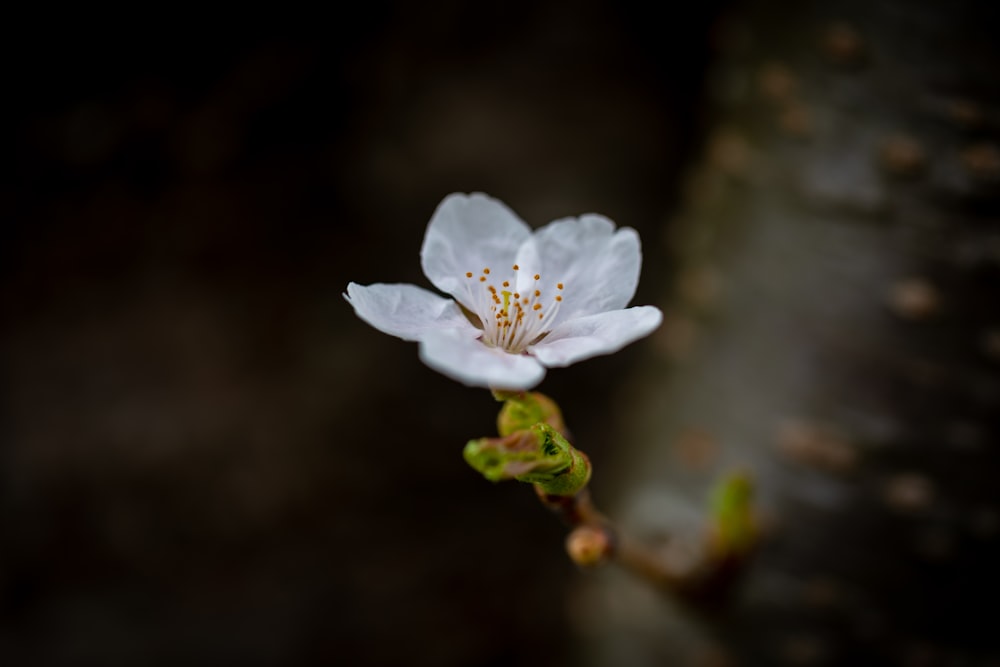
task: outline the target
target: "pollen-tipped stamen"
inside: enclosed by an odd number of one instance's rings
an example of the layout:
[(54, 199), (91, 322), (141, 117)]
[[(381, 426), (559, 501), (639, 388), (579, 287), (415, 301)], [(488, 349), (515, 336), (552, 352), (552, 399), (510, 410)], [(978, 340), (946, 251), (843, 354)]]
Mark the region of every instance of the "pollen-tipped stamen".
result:
[[(501, 289), (497, 289), (493, 282), (494, 276), (489, 267), (485, 267), (478, 276), (478, 282), (484, 283), (485, 289), (480, 291), (473, 305), (483, 325), (483, 342), (513, 354), (522, 353), (525, 348), (544, 334), (558, 311), (562, 297), (558, 294), (546, 304), (542, 300), (543, 290), (537, 284), (541, 279), (540, 274), (531, 274), (535, 284), (527, 293), (511, 290), (511, 283), (516, 281), (513, 276), (499, 282)], [(564, 283), (557, 283), (556, 290), (563, 291)], [(520, 270), (520, 265), (514, 264), (511, 269), (516, 272)], [(468, 271), (465, 276), (471, 280), (475, 274)]]

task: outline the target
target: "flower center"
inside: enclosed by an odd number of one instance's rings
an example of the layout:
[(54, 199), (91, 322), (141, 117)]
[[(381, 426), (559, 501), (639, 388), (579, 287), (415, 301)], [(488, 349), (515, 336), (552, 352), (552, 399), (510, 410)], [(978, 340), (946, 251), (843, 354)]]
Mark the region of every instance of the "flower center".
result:
[(497, 347), (514, 354), (519, 354), (546, 332), (556, 314), (563, 299), (561, 292), (564, 288), (562, 281), (553, 286), (543, 281), (541, 275), (524, 273), (516, 263), (511, 268), (511, 272), (502, 281), (495, 277), (490, 268), (484, 268), (478, 276), (471, 272), (466, 272), (466, 279), (478, 281), (479, 289), (473, 289), (475, 303), (468, 305), (479, 317), (483, 325), (482, 341), (490, 346)]

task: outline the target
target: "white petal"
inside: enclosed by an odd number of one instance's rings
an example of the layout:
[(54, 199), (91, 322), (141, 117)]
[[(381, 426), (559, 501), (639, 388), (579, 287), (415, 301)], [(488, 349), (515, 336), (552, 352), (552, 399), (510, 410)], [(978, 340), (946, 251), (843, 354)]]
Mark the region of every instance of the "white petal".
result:
[(566, 322), (558, 326), (541, 341), (527, 350), (547, 367), (562, 367), (587, 358), (614, 352), (655, 330), (662, 322), (662, 312), (653, 306), (642, 306), (587, 316)]
[(428, 331), (445, 329), (468, 328), (471, 336), (478, 331), (468, 320), (455, 302), (414, 285), (406, 284), (375, 284), (367, 286), (350, 283), (344, 296), (361, 319), (383, 332), (411, 341), (419, 340)]
[[(421, 250), (421, 263), (424, 273), (437, 288), (452, 295), (467, 307), (472, 308), (477, 301), (471, 289), (479, 287), (477, 279), (485, 267), (495, 271), (507, 271), (513, 265), (518, 248), (531, 234), (531, 229), (503, 203), (482, 193), (468, 195), (456, 193), (447, 196), (437, 208), (428, 226)], [(475, 274), (471, 280), (466, 277), (467, 271)]]
[(445, 330), (428, 333), (420, 342), (420, 357), (427, 365), (451, 378), (471, 386), (511, 390), (527, 390), (538, 384), (545, 375), (545, 369), (535, 358), (525, 355), (510, 354), (496, 348), (490, 347), (460, 330)]
[(638, 281), (641, 266), (641, 252), (638, 234), (631, 228), (616, 229), (613, 223), (603, 216), (591, 214), (575, 218), (557, 220), (538, 230), (535, 235), (541, 255), (545, 283), (550, 284), (557, 282), (563, 283), (561, 310), (555, 322), (564, 322), (586, 315), (624, 308), (633, 297)]
[(532, 276), (542, 268), (538, 243), (534, 237), (530, 237), (522, 243), (517, 252), (515, 262), (519, 267), (515, 285), (517, 292), (527, 293), (537, 285)]

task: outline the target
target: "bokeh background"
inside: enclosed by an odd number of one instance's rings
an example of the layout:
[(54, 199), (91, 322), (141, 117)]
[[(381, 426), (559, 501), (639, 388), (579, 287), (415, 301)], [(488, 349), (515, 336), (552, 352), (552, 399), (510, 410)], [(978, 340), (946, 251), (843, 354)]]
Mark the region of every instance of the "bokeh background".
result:
[[(713, 7), (666, 27), (638, 3), (370, 3), (329, 17), (292, 14), (77, 16), (44, 28), (27, 19), (5, 65), (14, 170), (2, 186), (2, 349), (4, 374), (0, 578), (0, 662), (7, 664), (462, 664), (563, 663), (571, 652), (563, 593), (575, 574), (562, 554), (563, 531), (523, 486), (491, 486), (466, 467), (460, 455), (466, 439), (494, 433), (495, 404), (488, 392), (461, 387), (420, 365), (414, 346), (382, 335), (358, 320), (340, 295), (349, 281), (425, 283), (417, 254), (429, 216), (449, 191), (486, 191), (504, 200), (535, 226), (558, 217), (597, 210), (648, 235), (646, 272), (659, 272), (656, 233), (677, 189), (675, 176), (697, 140), (696, 116)], [(635, 360), (632, 352), (557, 373), (544, 387), (571, 407), (596, 456), (616, 417), (601, 407)]]
[[(782, 350), (829, 334), (845, 311), (784, 311), (766, 290), (777, 284), (803, 284), (823, 303), (825, 283), (816, 284), (809, 258), (864, 247), (863, 260), (838, 274), (882, 316), (848, 321), (867, 332), (928, 311), (924, 283), (904, 283), (887, 301), (865, 281), (902, 279), (907, 238), (865, 232), (807, 237), (807, 259), (739, 229), (698, 225), (699, 216), (739, 218), (741, 207), (703, 208), (768, 184), (747, 179), (766, 140), (749, 149), (727, 103), (756, 88), (787, 103), (795, 64), (775, 67), (765, 52), (796, 48), (838, 18), (868, 11), (866, 2), (790, 15), (781, 3), (715, 1), (670, 11), (636, 2), (514, 2), (498, 4), (374, 2), (320, 17), (288, 12), (215, 16), (199, 14), (27, 17), (4, 49), (11, 172), (0, 186), (3, 403), (0, 454), (0, 663), (13, 665), (338, 664), (404, 665), (733, 664), (863, 664), (998, 664), (980, 608), (997, 589), (993, 568), (1000, 517), (994, 485), (997, 339), (996, 155), (973, 155), (972, 203), (953, 204), (946, 186), (906, 185), (978, 219), (965, 247), (977, 270), (972, 313), (944, 332), (993, 326), (967, 365), (991, 368), (973, 403), (952, 386), (941, 389), (964, 419), (948, 420), (956, 446), (937, 456), (933, 445), (874, 457), (798, 414), (748, 399), (728, 426), (701, 402), (695, 419), (668, 415), (684, 390), (668, 383), (677, 375), (730, 406), (760, 389)], [(770, 577), (751, 588), (751, 605), (781, 599), (781, 612), (680, 648), (673, 603), (635, 591), (614, 575), (578, 573), (562, 554), (563, 530), (522, 484), (492, 485), (473, 474), (459, 455), (466, 439), (491, 434), (497, 406), (486, 391), (467, 389), (421, 366), (414, 346), (380, 334), (358, 320), (340, 295), (349, 281), (422, 283), (417, 250), (436, 203), (452, 191), (485, 191), (503, 200), (534, 226), (569, 215), (596, 211), (639, 231), (644, 241), (643, 279), (635, 302), (661, 305), (669, 315), (663, 332), (620, 353), (549, 374), (541, 389), (561, 402), (580, 445), (595, 462), (594, 494), (642, 523), (650, 502), (678, 500), (657, 491), (629, 505), (629, 487), (670, 483), (695, 506), (722, 467), (747, 464), (761, 475), (769, 521), (799, 537), (764, 551)], [(931, 44), (947, 84), (949, 59), (965, 48), (979, 68), (955, 85), (986, 105), (977, 139), (996, 135), (996, 55), (981, 31), (985, 4), (883, 3), (889, 45), (910, 26), (940, 25), (947, 39)], [(857, 520), (883, 501), (829, 502), (842, 488), (871, 487), (911, 515), (926, 511), (944, 485), (977, 489), (969, 506), (954, 505), (914, 538), (927, 553), (872, 600), (849, 593), (885, 577), (913, 541), (907, 529)], [(869, 154), (820, 172), (793, 201), (854, 197), (840, 214), (884, 231), (886, 214), (869, 188)], [(865, 383), (858, 363), (840, 364), (843, 346), (797, 355), (793, 384), (773, 378), (786, 394), (830, 381), (846, 393)], [(908, 386), (908, 376), (873, 389), (864, 440), (893, 440), (897, 403), (884, 398)], [(824, 58), (818, 46), (804, 67), (840, 60), (853, 72), (852, 32), (834, 32)], [(721, 354), (692, 354), (691, 341), (722, 322), (728, 327)], [(880, 107), (852, 89), (866, 84), (839, 83), (857, 124)], [(977, 452), (936, 483), (927, 476), (957, 447)], [(783, 106), (781, 132), (799, 136), (814, 118)], [(729, 309), (717, 309), (719, 285), (747, 285)], [(738, 340), (772, 341), (741, 364)], [(810, 627), (778, 637), (766, 633), (798, 617)], [(812, 159), (795, 144), (781, 153), (786, 165)], [(727, 77), (726, 64), (743, 57), (754, 69)], [(923, 328), (925, 350), (953, 341)], [(911, 247), (929, 248), (949, 233), (937, 229)], [(761, 265), (788, 272), (754, 282)], [(781, 510), (820, 498), (804, 515)], [(779, 225), (766, 238), (796, 243)], [(823, 503), (849, 511), (828, 522)], [(867, 564), (859, 539), (882, 555)], [(860, 336), (869, 349), (896, 339)], [(728, 238), (713, 255), (704, 236)], [(842, 573), (830, 565), (840, 554), (852, 559)], [(738, 117), (759, 130), (758, 110)], [(936, 367), (927, 363), (912, 372), (925, 379)]]

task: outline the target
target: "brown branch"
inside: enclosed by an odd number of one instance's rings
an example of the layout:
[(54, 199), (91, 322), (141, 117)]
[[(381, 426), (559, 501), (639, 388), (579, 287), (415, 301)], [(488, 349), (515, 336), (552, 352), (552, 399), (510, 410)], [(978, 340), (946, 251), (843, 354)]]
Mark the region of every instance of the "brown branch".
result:
[(587, 488), (574, 496), (561, 496), (544, 493), (536, 485), (536, 492), (541, 502), (572, 529), (567, 539), (567, 550), (571, 558), (582, 567), (591, 567), (614, 561), (634, 575), (662, 591), (671, 593), (698, 607), (715, 608), (728, 597), (749, 559), (749, 553), (736, 553), (713, 548), (711, 537), (706, 534), (706, 545), (697, 561), (687, 564), (670, 562), (662, 549), (653, 548), (622, 531), (596, 509)]

